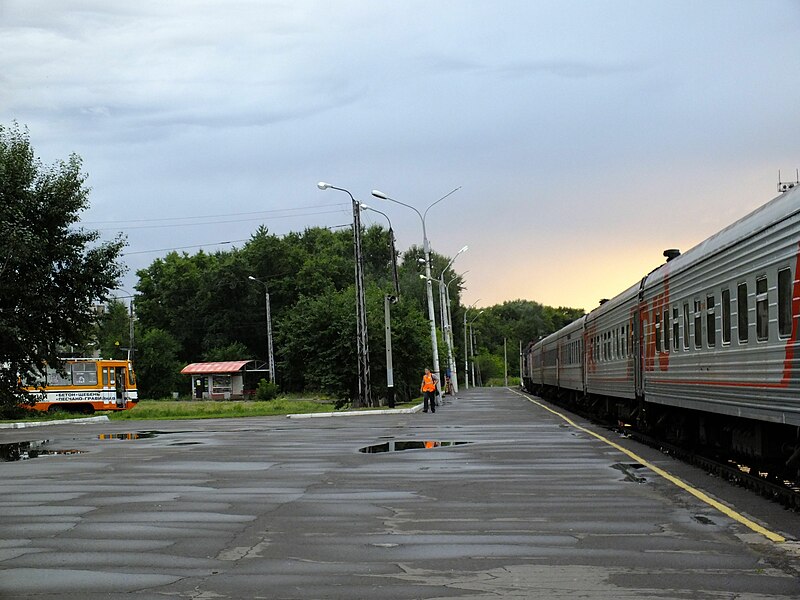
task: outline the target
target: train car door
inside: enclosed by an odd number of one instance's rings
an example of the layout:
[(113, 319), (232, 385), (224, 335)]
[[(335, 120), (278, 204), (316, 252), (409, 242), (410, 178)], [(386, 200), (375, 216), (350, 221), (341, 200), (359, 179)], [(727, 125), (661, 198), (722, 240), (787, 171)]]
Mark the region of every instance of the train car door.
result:
[(114, 367), (114, 379), (116, 395), (116, 405), (120, 408), (124, 407), (126, 403), (126, 367)]
[(643, 328), (642, 317), (644, 288), (647, 277), (641, 280), (638, 298), (639, 301), (635, 308), (633, 316), (633, 329), (632, 333), (633, 341), (634, 363), (634, 379), (635, 393), (638, 398), (643, 398), (644, 394), (644, 382), (643, 378), (644, 366), (644, 352), (646, 347), (643, 338)]

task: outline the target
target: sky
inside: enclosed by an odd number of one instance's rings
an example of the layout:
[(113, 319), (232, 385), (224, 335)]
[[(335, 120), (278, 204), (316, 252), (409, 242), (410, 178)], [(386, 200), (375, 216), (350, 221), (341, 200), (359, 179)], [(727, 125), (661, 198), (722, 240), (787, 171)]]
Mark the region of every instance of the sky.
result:
[[(545, 1), (361, 0), (0, 0), (0, 126), (25, 125), (36, 153), (46, 166), (78, 153), (92, 191), (82, 223), (112, 240), (120, 231), (127, 237), (125, 291), (134, 291), (136, 272), (173, 249), (190, 253), (240, 248), (260, 224), (276, 235), (316, 226), (335, 227), (352, 223), (351, 201), (345, 192), (318, 189), (317, 182), (326, 181), (390, 216), (400, 252), (422, 242), (422, 222), (414, 210), (371, 196), (374, 188), (423, 212), (441, 197), (460, 188), (426, 212), (425, 226), (433, 251), (451, 257), (467, 244), (452, 266), (466, 280), (461, 302), (483, 307), (517, 299), (588, 310), (625, 289), (663, 262), (664, 248), (688, 249), (776, 196), (779, 169), (783, 180), (795, 180), (800, 161), (800, 0)], [(386, 225), (385, 217), (367, 210), (361, 221)]]

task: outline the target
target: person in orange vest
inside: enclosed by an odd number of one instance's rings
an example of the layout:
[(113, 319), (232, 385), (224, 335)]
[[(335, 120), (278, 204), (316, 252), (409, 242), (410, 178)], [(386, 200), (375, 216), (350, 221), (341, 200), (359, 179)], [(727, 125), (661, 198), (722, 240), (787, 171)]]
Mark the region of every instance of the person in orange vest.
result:
[(420, 390), (423, 394), (424, 403), (423, 404), (423, 412), (428, 412), (430, 405), (430, 412), (435, 414), (435, 408), (436, 404), (435, 400), (436, 394), (436, 377), (431, 373), (430, 369), (426, 367), (425, 372), (423, 376)]

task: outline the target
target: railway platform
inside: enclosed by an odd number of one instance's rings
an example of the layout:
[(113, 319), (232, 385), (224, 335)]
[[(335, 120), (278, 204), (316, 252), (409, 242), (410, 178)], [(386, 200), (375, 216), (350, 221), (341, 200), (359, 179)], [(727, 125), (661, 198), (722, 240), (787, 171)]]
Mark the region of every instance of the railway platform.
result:
[(237, 598), (434, 599), (543, 598), (641, 599), (718, 598), (777, 600), (800, 597), (800, 517), (770, 502), (511, 388), (483, 388), (466, 390), (433, 413), (394, 413), (335, 419), (260, 418), (213, 420), (89, 423), (0, 431), (0, 444), (19, 444), (20, 460), (0, 463), (0, 598)]

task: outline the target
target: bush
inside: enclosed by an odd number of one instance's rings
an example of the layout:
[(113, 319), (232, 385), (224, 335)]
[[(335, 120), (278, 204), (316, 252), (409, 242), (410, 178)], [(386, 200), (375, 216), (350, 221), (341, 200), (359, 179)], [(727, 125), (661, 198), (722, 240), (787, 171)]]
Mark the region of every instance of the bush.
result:
[(258, 384), (255, 395), (257, 401), (267, 401), (275, 399), (278, 395), (279, 391), (278, 385), (273, 382), (269, 382), (264, 379), (261, 379)]

